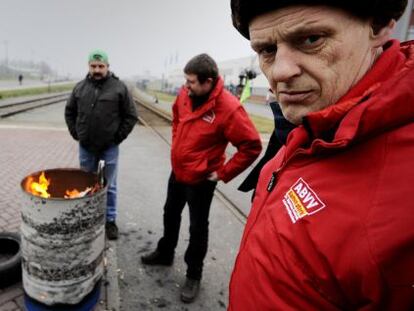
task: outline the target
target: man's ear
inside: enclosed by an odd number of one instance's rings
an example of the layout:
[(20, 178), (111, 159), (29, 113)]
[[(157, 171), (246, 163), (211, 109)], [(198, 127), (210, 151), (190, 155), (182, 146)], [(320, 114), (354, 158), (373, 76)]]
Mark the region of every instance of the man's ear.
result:
[(382, 46), (388, 41), (389, 41), (394, 30), (396, 25), (396, 21), (392, 18), (389, 23), (385, 26), (380, 29), (375, 34), (373, 28), (371, 28), (370, 40), (371, 39), (373, 43), (373, 47), (378, 48)]
[(211, 78), (207, 78), (205, 82), (205, 83), (209, 83), (207, 84), (211, 85), (213, 84), (213, 78), (209, 77)]

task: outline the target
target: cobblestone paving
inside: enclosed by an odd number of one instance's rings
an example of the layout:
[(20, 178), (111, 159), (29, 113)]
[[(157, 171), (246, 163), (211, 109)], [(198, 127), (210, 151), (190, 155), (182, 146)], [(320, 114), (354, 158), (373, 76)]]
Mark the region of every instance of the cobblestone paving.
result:
[(77, 145), (66, 132), (61, 130), (31, 129), (10, 129), (0, 128), (0, 170), (1, 174), (0, 201), (0, 231), (19, 231), (20, 221), (20, 202), (21, 193), (20, 182), (26, 176), (34, 172), (46, 169), (62, 167), (77, 167), (78, 163), (77, 156)]
[[(18, 232), (20, 225), (21, 196), (22, 192), (20, 185), (21, 180), (26, 176), (34, 172), (46, 169), (66, 167), (78, 167), (77, 150), (77, 145), (69, 135), (66, 130), (46, 129), (28, 128), (0, 128), (0, 169), (1, 179), (0, 196), (0, 231), (7, 231)], [(18, 311), (25, 310), (24, 305), (22, 284), (20, 283), (6, 288), (0, 289), (0, 311)], [(97, 306), (96, 311), (104, 309), (100, 306)]]

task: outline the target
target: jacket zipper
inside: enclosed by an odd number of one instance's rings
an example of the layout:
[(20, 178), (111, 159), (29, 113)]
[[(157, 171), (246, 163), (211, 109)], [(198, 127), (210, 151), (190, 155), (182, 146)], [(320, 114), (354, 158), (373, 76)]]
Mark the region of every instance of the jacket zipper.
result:
[[(94, 111), (94, 108), (96, 105), (98, 99), (99, 91), (98, 87), (94, 86), (94, 93), (95, 97), (93, 102), (91, 104), (91, 117)], [(88, 139), (91, 140), (92, 140), (90, 128), (91, 126), (91, 120), (89, 120), (88, 125), (88, 134), (89, 132)]]
[[(186, 123), (190, 123), (190, 131), (193, 124), (193, 122), (191, 121), (198, 119), (205, 113), (213, 108), (213, 106), (208, 108), (204, 108), (205, 111), (202, 114), (199, 110), (196, 115), (191, 116), (183, 121), (178, 123), (177, 128), (177, 132), (175, 142), (175, 147), (176, 153), (178, 149), (179, 151), (179, 144), (176, 142), (182, 142), (183, 130), (183, 129), (186, 124)], [(172, 153), (173, 162), (175, 158), (175, 157)], [(185, 134), (188, 134), (188, 130), (187, 133)]]
[(94, 94), (95, 96), (94, 100), (91, 105), (92, 107), (93, 108), (94, 108), (97, 102), (99, 93), (99, 88), (95, 86)]

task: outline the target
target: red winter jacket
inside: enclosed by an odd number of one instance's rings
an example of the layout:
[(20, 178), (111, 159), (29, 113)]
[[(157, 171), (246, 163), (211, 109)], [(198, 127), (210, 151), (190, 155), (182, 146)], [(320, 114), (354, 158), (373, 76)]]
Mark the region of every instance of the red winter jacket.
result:
[[(223, 88), (223, 80), (219, 78), (206, 103), (192, 112), (192, 103), (186, 88), (182, 88), (173, 106), (172, 148), (171, 153), (172, 168), (177, 180), (184, 183), (193, 184), (205, 180), (210, 173), (217, 171), (219, 179), (225, 182), (229, 181), (249, 166), (258, 156), (261, 150), (261, 143), (259, 135), (244, 109), (236, 97)], [(229, 142), (237, 148), (237, 151), (226, 164), (225, 162), (225, 150)]]
[(253, 206), (246, 226), (230, 284), (229, 311), (250, 310), (414, 310), (414, 196), (414, 134), (414, 42), (402, 44), (392, 41), (371, 69), (356, 86), (336, 104), (321, 111), (309, 114), (304, 123), (290, 134), (287, 144), (262, 170)]

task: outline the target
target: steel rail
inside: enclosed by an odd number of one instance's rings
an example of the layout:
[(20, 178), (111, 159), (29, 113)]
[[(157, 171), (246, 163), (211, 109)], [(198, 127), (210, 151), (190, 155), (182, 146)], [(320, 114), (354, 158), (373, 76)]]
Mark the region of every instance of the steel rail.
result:
[(5, 118), (16, 114), (25, 112), (34, 109), (61, 102), (67, 99), (70, 93), (66, 92), (57, 95), (47, 96), (39, 98), (21, 101), (13, 103), (2, 105), (0, 103), (0, 118)]

